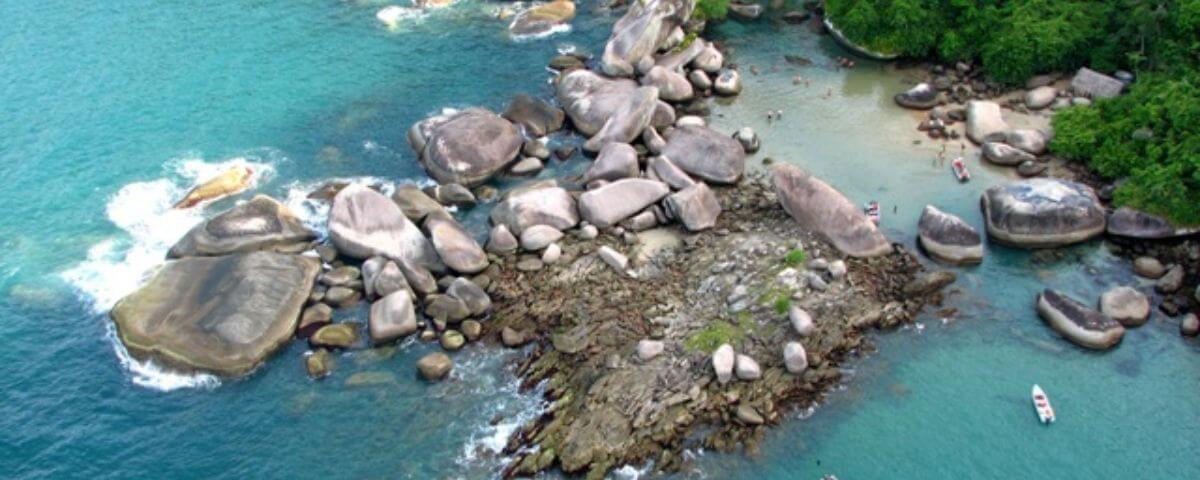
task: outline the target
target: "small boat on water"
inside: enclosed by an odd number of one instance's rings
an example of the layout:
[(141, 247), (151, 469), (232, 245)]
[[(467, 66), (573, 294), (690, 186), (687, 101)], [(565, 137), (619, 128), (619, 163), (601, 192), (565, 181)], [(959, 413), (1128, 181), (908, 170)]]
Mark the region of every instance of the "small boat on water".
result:
[(881, 219), (879, 205), (877, 201), (870, 201), (864, 208), (864, 212), (873, 223), (879, 224)]
[(966, 182), (970, 180), (970, 175), (968, 170), (962, 157), (957, 157), (952, 162), (953, 173), (960, 182)]
[(1049, 424), (1055, 422), (1055, 413), (1044, 391), (1036, 383), (1032, 388), (1031, 397), (1040, 421), (1044, 424)]

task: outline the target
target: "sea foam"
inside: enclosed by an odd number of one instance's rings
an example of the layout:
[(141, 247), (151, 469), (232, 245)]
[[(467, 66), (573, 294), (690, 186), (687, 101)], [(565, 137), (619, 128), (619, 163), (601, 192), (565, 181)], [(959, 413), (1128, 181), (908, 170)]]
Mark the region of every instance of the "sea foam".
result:
[[(62, 278), (76, 289), (83, 301), (88, 303), (98, 315), (107, 312), (123, 297), (135, 291), (153, 271), (165, 262), (166, 253), (175, 242), (206, 217), (204, 205), (188, 209), (176, 209), (172, 207), (194, 185), (236, 166), (244, 166), (253, 169), (250, 191), (273, 173), (273, 166), (239, 157), (216, 162), (207, 162), (199, 158), (189, 157), (170, 161), (165, 165), (166, 175), (162, 178), (127, 184), (111, 196), (105, 207), (106, 218), (121, 231), (91, 246), (85, 260), (61, 274)], [(149, 362), (139, 362), (130, 355), (116, 338), (115, 332), (110, 331), (109, 337), (123, 366), (131, 372), (133, 383), (149, 388), (166, 391), (178, 388), (215, 386), (220, 383), (212, 375), (186, 375), (168, 372)]]

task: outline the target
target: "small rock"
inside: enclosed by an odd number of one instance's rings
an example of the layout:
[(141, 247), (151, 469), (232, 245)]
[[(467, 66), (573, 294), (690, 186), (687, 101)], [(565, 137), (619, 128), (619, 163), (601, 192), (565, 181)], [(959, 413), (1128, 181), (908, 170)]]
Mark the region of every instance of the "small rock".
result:
[(1155, 290), (1160, 293), (1167, 294), (1173, 293), (1179, 290), (1182, 285), (1184, 277), (1184, 271), (1182, 266), (1176, 265), (1167, 270), (1165, 275), (1158, 279), (1155, 285)]
[(731, 345), (727, 344), (723, 344), (715, 350), (712, 355), (712, 364), (719, 383), (723, 385), (729, 382), (733, 377), (734, 364), (736, 359), (735, 353)]
[(519, 271), (525, 271), (527, 272), (539, 270), (544, 267), (544, 263), (537, 257), (528, 257), (520, 260), (516, 266)]
[(638, 356), (643, 362), (647, 362), (662, 354), (665, 349), (665, 345), (662, 341), (645, 339), (639, 341), (636, 348)]
[(519, 245), (518, 240), (504, 224), (498, 224), (491, 229), (486, 247), (487, 251), (502, 254), (507, 254), (515, 252)]
[(319, 329), (331, 323), (332, 319), (332, 308), (326, 304), (318, 303), (307, 308), (302, 312), (297, 329), (296, 337), (301, 338), (308, 338)]
[(628, 265), (628, 260), (626, 256), (607, 246), (602, 246), (597, 249), (597, 253), (602, 260), (611, 267), (619, 272), (623, 273)]
[(455, 351), (461, 349), (464, 344), (465, 344), (466, 340), (463, 334), (455, 330), (447, 330), (440, 336), (440, 343), (443, 348), (448, 351)]
[(468, 317), (471, 313), (465, 302), (458, 298), (448, 295), (434, 294), (426, 297), (424, 309), (425, 315), (433, 319), (451, 322), (458, 322)]
[(492, 305), (491, 299), (481, 286), (469, 279), (460, 277), (453, 280), (447, 290), (447, 295), (460, 300), (466, 306), (470, 316), (478, 316), (482, 315), (488, 311)]
[(522, 248), (528, 251), (539, 251), (562, 238), (563, 234), (561, 231), (547, 225), (535, 225), (525, 229), (521, 234), (520, 243)]
[(828, 271), (831, 277), (835, 279), (839, 279), (843, 277), (847, 274), (847, 266), (843, 260), (835, 260), (829, 264)]
[(453, 367), (453, 363), (449, 356), (442, 352), (432, 352), (421, 358), (417, 363), (417, 368), (422, 377), (429, 381), (439, 381), (445, 378), (449, 374)]
[(521, 176), (532, 175), (541, 171), (544, 167), (542, 160), (535, 157), (526, 157), (511, 166), (509, 170), (510, 175)]
[(482, 325), (479, 321), (473, 320), (465, 320), (460, 326), (462, 333), (468, 341), (475, 341), (482, 335)]
[(501, 332), (501, 338), (503, 345), (510, 348), (514, 348), (522, 346), (527, 343), (528, 340), (523, 332), (514, 329), (510, 327), (504, 327)]
[(1146, 322), (1150, 313), (1150, 304), (1148, 298), (1140, 292), (1130, 287), (1122, 287), (1112, 288), (1101, 295), (1100, 302), (1100, 312), (1128, 327), (1140, 326)]
[(1200, 332), (1200, 320), (1195, 313), (1189, 313), (1183, 317), (1180, 326), (1181, 335), (1191, 337), (1197, 336)]
[(761, 145), (761, 142), (759, 137), (751, 127), (743, 127), (733, 134), (733, 138), (738, 141), (746, 153), (754, 153), (758, 151)]
[(599, 234), (599, 229), (595, 226), (590, 224), (586, 224), (579, 228), (578, 233), (579, 238), (586, 240), (591, 240), (597, 238)]
[(736, 361), (735, 370), (737, 378), (748, 381), (756, 380), (760, 378), (762, 374), (761, 369), (757, 362), (752, 357), (742, 354), (736, 354)]
[(325, 292), (324, 302), (338, 308), (348, 308), (353, 306), (361, 300), (362, 296), (360, 292), (349, 288), (340, 286), (331, 288)]
[(327, 349), (318, 349), (304, 358), (306, 370), (310, 378), (317, 379), (321, 379), (329, 375), (332, 365), (332, 360)]
[(740, 94), (742, 90), (742, 81), (739, 73), (736, 69), (725, 68), (720, 71), (714, 81), (713, 86), (714, 92), (722, 96), (735, 96)]
[(748, 425), (760, 425), (764, 423), (764, 419), (762, 417), (754, 408), (747, 404), (739, 404), (735, 411), (738, 420)]
[(798, 342), (788, 342), (784, 348), (784, 357), (785, 367), (789, 373), (796, 374), (801, 374), (808, 368), (808, 361), (805, 350), (802, 344)]
[(333, 348), (347, 348), (358, 342), (358, 333), (357, 328), (354, 324), (342, 323), (327, 325), (317, 330), (309, 339), (310, 345), (316, 348), (324, 347)]
[(815, 332), (815, 325), (809, 313), (799, 306), (794, 305), (789, 309), (788, 316), (790, 322), (797, 334), (803, 337), (807, 337), (811, 335)]
[(1166, 268), (1160, 261), (1155, 258), (1146, 256), (1142, 256), (1135, 259), (1133, 266), (1134, 272), (1139, 276), (1151, 279), (1160, 279), (1166, 272)]
[(542, 254), (541, 259), (542, 262), (547, 265), (557, 263), (561, 257), (562, 253), (561, 247), (557, 243), (553, 243), (546, 247)]

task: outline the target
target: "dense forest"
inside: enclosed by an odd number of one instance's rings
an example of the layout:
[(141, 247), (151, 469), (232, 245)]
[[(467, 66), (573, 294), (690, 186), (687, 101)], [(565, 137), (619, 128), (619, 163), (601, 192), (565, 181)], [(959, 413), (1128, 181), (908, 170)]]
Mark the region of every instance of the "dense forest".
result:
[(1099, 101), (1092, 107), (1075, 107), (1059, 113), (1054, 122), (1056, 137), (1051, 146), (1053, 152), (1070, 159), (1088, 162), (1100, 175), (1119, 181), (1114, 201), (1189, 224), (1200, 224), (1200, 76), (1200, 0), (826, 0), (826, 13), (849, 38), (876, 51), (950, 62), (963, 60), (978, 62), (995, 81), (1018, 85), (1034, 74), (1053, 71), (1069, 71), (1085, 65), (1104, 73), (1124, 69), (1137, 75), (1127, 95)]

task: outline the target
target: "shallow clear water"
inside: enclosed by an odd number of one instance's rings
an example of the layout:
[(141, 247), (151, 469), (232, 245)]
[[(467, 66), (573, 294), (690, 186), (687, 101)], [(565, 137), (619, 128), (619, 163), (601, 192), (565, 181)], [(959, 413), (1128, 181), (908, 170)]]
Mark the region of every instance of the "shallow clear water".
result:
[[(534, 395), (516, 395), (508, 354), (474, 347), (457, 355), (456, 381), (430, 386), (414, 378), (412, 365), (430, 346), (409, 343), (393, 352), (358, 352), (340, 356), (334, 378), (312, 383), (302, 374), (303, 345), (293, 344), (244, 381), (166, 376), (123, 361), (111, 340), (105, 308), (127, 291), (201, 215), (165, 213), (191, 182), (235, 162), (250, 162), (261, 174), (256, 191), (276, 195), (310, 214), (298, 194), (332, 177), (367, 177), (389, 182), (425, 180), (403, 136), (409, 124), (443, 107), (481, 105), (499, 109), (518, 91), (548, 94), (543, 65), (567, 41), (595, 52), (614, 18), (583, 2), (571, 33), (514, 43), (485, 11), (496, 4), (465, 3), (384, 29), (374, 15), (386, 2), (323, 0), (282, 2), (120, 1), (85, 3), (57, 1), (0, 3), (0, 56), (10, 68), (0, 69), (0, 159), (7, 169), (0, 200), (9, 209), (0, 227), (0, 398), (0, 469), (15, 477), (488, 477), (496, 466), (489, 455), (538, 403)], [(1046, 284), (1090, 299), (1111, 282), (1133, 280), (1097, 243), (1071, 249), (1069, 259), (1050, 265), (1034, 264), (1026, 253), (991, 247), (987, 264), (962, 272), (952, 304), (963, 311), (949, 326), (926, 318), (927, 328), (880, 336), (881, 352), (860, 363), (855, 381), (809, 419), (789, 421), (768, 436), (760, 457), (703, 454), (696, 466), (708, 477), (815, 478), (833, 472), (844, 478), (1105, 477), (1122, 470), (1141, 478), (1181, 478), (1200, 470), (1189, 443), (1199, 431), (1197, 345), (1180, 340), (1172, 325), (1157, 320), (1128, 334), (1122, 347), (1106, 354), (1087, 354), (1055, 338), (1032, 314), (1033, 293)], [(764, 155), (806, 166), (859, 201), (880, 200), (889, 236), (910, 243), (921, 206), (932, 202), (978, 225), (977, 194), (1004, 174), (972, 163), (976, 181), (958, 186), (945, 167), (931, 167), (932, 143), (913, 146), (915, 117), (892, 106), (890, 97), (905, 80), (868, 64), (847, 72), (827, 68), (836, 49), (801, 28), (722, 26), (743, 68), (756, 64), (764, 73), (746, 76), (748, 94), (719, 112), (718, 129), (752, 125), (764, 136)], [(1061, 415), (1058, 425), (1038, 427), (1026, 401), (1030, 383), (1046, 386)], [(818, 65), (794, 69), (783, 63), (782, 53), (801, 53)], [(766, 125), (766, 109), (785, 109), (784, 120)], [(810, 79), (811, 87), (792, 86), (795, 73)], [(209, 206), (206, 215), (228, 208), (232, 200)], [(362, 309), (339, 314), (362, 319)]]

